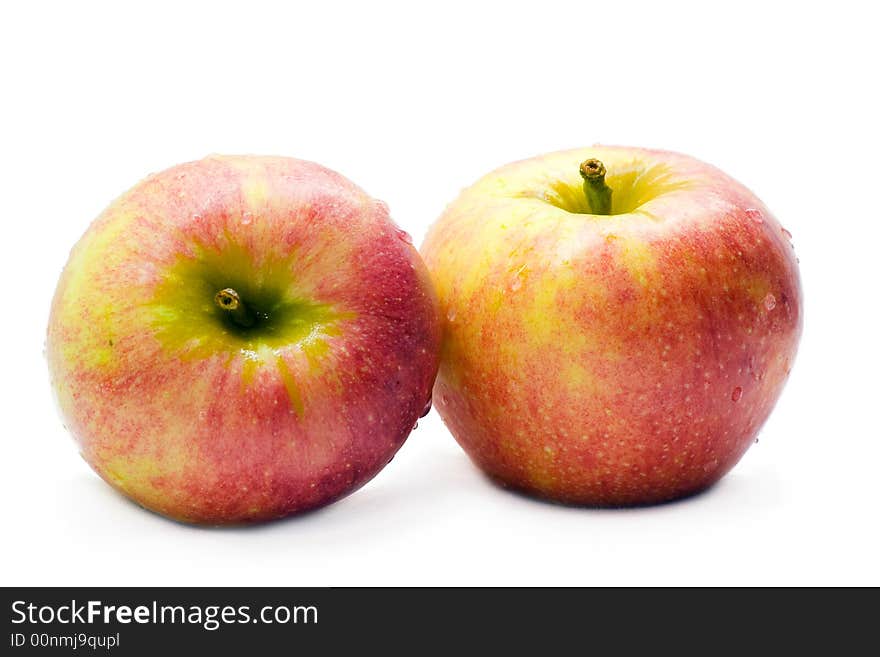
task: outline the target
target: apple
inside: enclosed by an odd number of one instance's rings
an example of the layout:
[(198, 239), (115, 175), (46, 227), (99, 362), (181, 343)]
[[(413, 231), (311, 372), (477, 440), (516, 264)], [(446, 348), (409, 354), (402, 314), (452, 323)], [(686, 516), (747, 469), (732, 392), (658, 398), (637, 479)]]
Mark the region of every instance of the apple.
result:
[(183, 522), (219, 524), (267, 520), (325, 505), (357, 489), (383, 468), (402, 445), (429, 401), (438, 363), (441, 326), (435, 297), (426, 269), (409, 237), (390, 220), (387, 207), (340, 175), (313, 163), (283, 157), (212, 156), (149, 176), (104, 210), (73, 249), (54, 296), (48, 328), (47, 354), (53, 388), (62, 414), (86, 461), (104, 480), (142, 506)]
[(680, 154), (635, 148), (597, 147), (552, 153), (503, 166), (464, 191), (431, 227), (421, 250), (446, 316), (440, 368), (434, 390), (434, 406), (469, 457), (493, 479), (507, 487), (560, 502), (596, 506), (636, 505), (662, 502), (695, 493), (718, 481), (744, 454), (774, 406), (792, 366), (802, 326), (802, 299), (797, 262), (787, 233), (759, 199), (745, 187), (712, 166)]

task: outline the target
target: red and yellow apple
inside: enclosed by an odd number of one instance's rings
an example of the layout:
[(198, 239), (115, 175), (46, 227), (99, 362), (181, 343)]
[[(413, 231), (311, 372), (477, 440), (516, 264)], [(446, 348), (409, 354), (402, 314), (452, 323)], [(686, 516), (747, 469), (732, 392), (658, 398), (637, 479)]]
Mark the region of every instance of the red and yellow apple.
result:
[(386, 465), (404, 441), (429, 400), (438, 363), (440, 326), (435, 296), (422, 261), (406, 234), (390, 220), (387, 207), (338, 174), (310, 162), (278, 157), (211, 157), (151, 175), (117, 200), (99, 216), (73, 250), (54, 296), (48, 330), (47, 351), (53, 387), (63, 416), (86, 461), (112, 486), (147, 508), (179, 520), (202, 523), (233, 523), (270, 519), (325, 505), (360, 487)]
[(599, 506), (655, 503), (695, 493), (717, 481), (737, 463), (770, 413), (792, 366), (802, 326), (802, 300), (797, 263), (787, 232), (752, 192), (714, 167), (680, 154), (632, 148), (596, 147), (554, 153), (507, 165), (483, 177), (451, 204), (431, 228), (422, 249), (446, 318), (440, 368), (433, 401), (445, 423), (472, 460), (494, 479), (508, 487), (562, 502)]

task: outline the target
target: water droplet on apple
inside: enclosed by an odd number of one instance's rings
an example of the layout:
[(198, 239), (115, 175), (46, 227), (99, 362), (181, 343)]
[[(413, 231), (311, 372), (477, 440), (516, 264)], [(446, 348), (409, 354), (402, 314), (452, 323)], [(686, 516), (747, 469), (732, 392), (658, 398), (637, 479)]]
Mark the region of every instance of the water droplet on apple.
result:
[(395, 228), (395, 232), (397, 237), (402, 241), (407, 244), (412, 244), (413, 242), (412, 237), (405, 231), (399, 228)]
[(775, 297), (772, 293), (768, 293), (763, 300), (763, 304), (767, 311), (772, 311), (776, 306), (777, 301)]
[(760, 210), (753, 208), (749, 208), (745, 210), (745, 215), (757, 223), (762, 224), (764, 220), (763, 215)]
[(432, 408), (432, 399), (430, 396), (421, 413), (420, 418), (424, 417), (429, 413)]
[(739, 385), (733, 389), (731, 397), (732, 401), (735, 402), (739, 401), (742, 395), (742, 389)]
[(757, 381), (761, 380), (763, 376), (758, 365), (757, 360), (754, 355), (749, 357), (748, 366), (750, 374), (753, 379)]
[(781, 231), (786, 238), (791, 242), (792, 240), (792, 236), (791, 232), (786, 229), (785, 227), (781, 227)]
[(456, 312), (455, 308), (450, 306), (447, 312), (447, 319), (450, 323), (455, 321), (456, 317)]
[(246, 212), (242, 215), (241, 222), (242, 225), (249, 225), (253, 222), (253, 217), (251, 213)]

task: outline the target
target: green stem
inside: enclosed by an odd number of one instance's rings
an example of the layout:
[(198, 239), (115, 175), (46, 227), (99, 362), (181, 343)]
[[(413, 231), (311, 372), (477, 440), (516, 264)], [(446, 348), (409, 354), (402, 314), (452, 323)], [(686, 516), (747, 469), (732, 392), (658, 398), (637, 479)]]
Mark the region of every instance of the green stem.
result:
[(603, 163), (597, 159), (589, 159), (580, 164), (580, 173), (584, 180), (583, 188), (592, 214), (607, 215), (611, 214), (611, 206), (612, 190), (605, 182), (606, 169)]
[(231, 288), (226, 288), (217, 292), (213, 300), (219, 309), (229, 314), (233, 321), (239, 325), (245, 327), (251, 327), (254, 323), (254, 317), (242, 301), (237, 291)]

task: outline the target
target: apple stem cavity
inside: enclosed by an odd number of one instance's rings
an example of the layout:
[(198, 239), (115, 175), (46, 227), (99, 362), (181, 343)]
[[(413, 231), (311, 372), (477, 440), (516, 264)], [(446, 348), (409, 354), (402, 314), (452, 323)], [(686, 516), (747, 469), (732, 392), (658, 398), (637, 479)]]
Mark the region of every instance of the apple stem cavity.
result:
[(215, 305), (232, 319), (238, 325), (244, 327), (251, 327), (254, 323), (254, 317), (250, 311), (246, 307), (237, 291), (231, 288), (226, 288), (217, 292), (214, 298)]
[(580, 173), (584, 180), (583, 188), (592, 214), (601, 215), (611, 215), (611, 206), (612, 190), (605, 182), (606, 167), (599, 159), (591, 158), (580, 164)]

